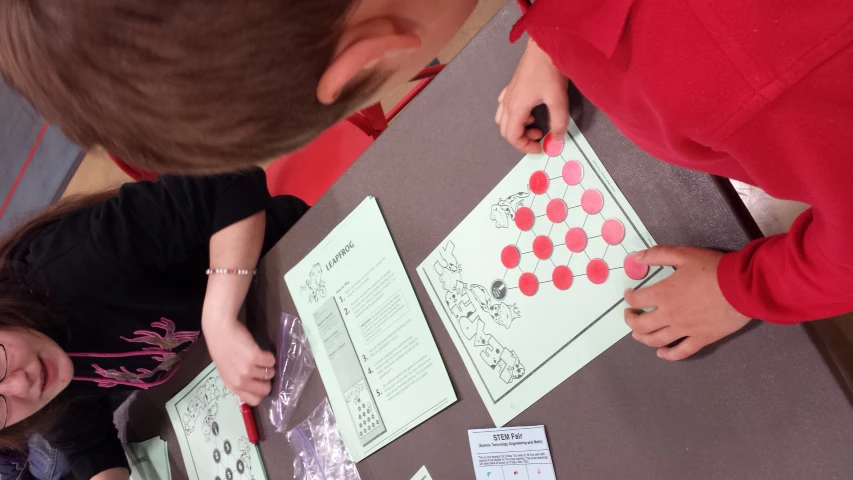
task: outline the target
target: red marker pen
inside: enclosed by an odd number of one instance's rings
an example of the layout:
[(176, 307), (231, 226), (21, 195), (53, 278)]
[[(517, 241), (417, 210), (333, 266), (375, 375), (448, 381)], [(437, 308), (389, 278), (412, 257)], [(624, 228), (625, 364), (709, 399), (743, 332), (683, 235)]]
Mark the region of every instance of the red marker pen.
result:
[(253, 412), (252, 407), (240, 400), (239, 402), (241, 414), (246, 428), (248, 440), (251, 444), (257, 444), (259, 441), (259, 436)]

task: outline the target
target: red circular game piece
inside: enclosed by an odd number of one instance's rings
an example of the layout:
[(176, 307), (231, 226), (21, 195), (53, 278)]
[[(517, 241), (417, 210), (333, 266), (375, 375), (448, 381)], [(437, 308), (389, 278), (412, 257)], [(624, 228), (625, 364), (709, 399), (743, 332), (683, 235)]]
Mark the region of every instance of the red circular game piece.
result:
[(573, 280), (573, 275), (570, 269), (567, 266), (561, 265), (556, 267), (553, 271), (552, 276), (552, 280), (555, 287), (560, 290), (566, 290), (572, 286)]
[(509, 269), (515, 268), (519, 265), (520, 261), (520, 253), (517, 247), (513, 245), (508, 245), (502, 250), (501, 255), (501, 261), (504, 266)]
[(581, 206), (584, 211), (589, 214), (597, 214), (602, 210), (604, 201), (602, 193), (596, 189), (591, 189), (584, 192), (581, 198)]
[(625, 229), (623, 224), (619, 220), (613, 219), (609, 219), (602, 224), (601, 232), (602, 238), (610, 245), (618, 245), (624, 240), (625, 234)]
[(609, 275), (609, 266), (601, 259), (592, 259), (588, 264), (586, 268), (586, 275), (591, 282), (595, 284), (601, 284), (605, 282)]
[(567, 206), (564, 200), (560, 199), (552, 199), (548, 204), (546, 208), (546, 213), (549, 220), (554, 223), (560, 223), (566, 220), (568, 211)]
[(519, 291), (526, 296), (532, 296), (538, 291), (539, 283), (538, 278), (532, 273), (523, 273), (519, 278)]
[(624, 270), (629, 278), (635, 280), (641, 280), (647, 276), (649, 272), (649, 266), (638, 263), (635, 258), (635, 253), (631, 253), (624, 259)]
[(535, 216), (533, 212), (530, 208), (526, 207), (521, 207), (516, 210), (514, 217), (514, 221), (516, 225), (520, 230), (525, 231), (530, 230), (534, 224)]
[(550, 238), (544, 235), (540, 235), (534, 239), (533, 244), (533, 252), (536, 257), (542, 260), (546, 260), (552, 255), (553, 249), (553, 244)]
[(543, 149), (549, 157), (554, 157), (558, 156), (562, 152), (564, 145), (562, 138), (558, 138), (552, 133), (548, 133), (543, 140)]
[(565, 244), (569, 250), (575, 253), (580, 253), (586, 248), (588, 240), (587, 235), (583, 229), (576, 227), (569, 229), (565, 236)]
[(530, 176), (529, 183), (530, 191), (537, 195), (541, 195), (547, 192), (549, 185), (550, 180), (546, 173), (541, 170), (535, 172)]
[(584, 172), (582, 166), (579, 162), (575, 160), (570, 161), (566, 162), (562, 169), (562, 177), (568, 185), (575, 185), (579, 184), (583, 177)]

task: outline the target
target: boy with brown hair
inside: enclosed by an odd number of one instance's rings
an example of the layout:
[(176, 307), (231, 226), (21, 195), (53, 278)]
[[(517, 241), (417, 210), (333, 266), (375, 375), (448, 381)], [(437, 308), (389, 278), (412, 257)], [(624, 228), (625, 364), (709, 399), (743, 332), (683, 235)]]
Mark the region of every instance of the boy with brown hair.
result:
[[(643, 262), (678, 266), (677, 273), (657, 285), (626, 293), (626, 320), (639, 341), (657, 348), (660, 358), (679, 360), (743, 327), (753, 317), (784, 325), (853, 311), (853, 187), (853, 90), (849, 85), (853, 64), (853, 4), (848, 0), (822, 0), (808, 4), (792, 0), (535, 0), (519, 0), (525, 14), (510, 33), (513, 41), (526, 32), (531, 39), (514, 77), (500, 97), (496, 120), (504, 137), (523, 152), (536, 152), (542, 132), (526, 128), (534, 105), (547, 104), (554, 131), (565, 131), (568, 116), (567, 87), (568, 78), (635, 143), (664, 161), (758, 185), (775, 196), (807, 202), (813, 207), (799, 217), (789, 233), (759, 240), (732, 254), (687, 247), (656, 247), (640, 255)], [(409, 78), (446, 43), (474, 7), (475, 0), (266, 0), (246, 4), (221, 0), (5, 0), (0, 3), (0, 72), (52, 121), (83, 146), (99, 144), (143, 168), (176, 171), (203, 171), (236, 167), (276, 156), (308, 142), (320, 131)], [(639, 316), (639, 308), (655, 308)]]
[(37, 109), (73, 141), (88, 149), (99, 144), (123, 160), (148, 171), (183, 173), (228, 170), (269, 160), (309, 143), (317, 134), (360, 107), (379, 101), (382, 87), (405, 82), (431, 60), (452, 37), (476, 5), (476, 0), (259, 0), (248, 2), (221, 0), (1, 0), (0, 5), (0, 74)]

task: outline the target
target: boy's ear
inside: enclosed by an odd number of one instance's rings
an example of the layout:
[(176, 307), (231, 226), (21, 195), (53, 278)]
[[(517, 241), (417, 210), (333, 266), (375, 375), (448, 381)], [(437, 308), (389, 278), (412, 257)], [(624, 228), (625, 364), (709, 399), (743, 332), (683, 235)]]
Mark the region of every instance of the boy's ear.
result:
[(361, 36), (347, 44), (338, 53), (321, 77), (317, 87), (317, 97), (320, 102), (327, 105), (335, 102), (347, 85), (362, 72), (372, 69), (384, 60), (403, 55), (418, 49), (421, 45), (421, 40), (419, 36), (409, 33), (400, 33), (392, 31), (382, 31)]

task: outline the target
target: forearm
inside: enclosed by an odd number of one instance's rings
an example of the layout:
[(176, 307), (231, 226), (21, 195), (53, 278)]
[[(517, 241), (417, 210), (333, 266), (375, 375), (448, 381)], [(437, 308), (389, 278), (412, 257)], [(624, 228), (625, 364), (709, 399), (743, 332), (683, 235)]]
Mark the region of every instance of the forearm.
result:
[(787, 233), (751, 242), (743, 250), (725, 255), (718, 266), (718, 281), (723, 294), (732, 306), (745, 315), (779, 324), (789, 324), (829, 317), (853, 311), (853, 255), (845, 245), (849, 237), (841, 227), (815, 221), (812, 208), (802, 214)]
[[(220, 230), (212, 236), (210, 242), (210, 268), (245, 269), (254, 270), (258, 263), (263, 243), (266, 221), (266, 212), (260, 212)], [(222, 321), (236, 319), (244, 301), (252, 280), (252, 275), (213, 274), (209, 276), (203, 309), (202, 323), (205, 330)]]
[[(243, 401), (254, 407), (270, 392), (271, 372), (275, 364), (275, 356), (270, 352), (261, 350), (246, 327), (237, 320), (254, 275), (212, 274), (209, 279), (203, 308), (202, 325), (210, 354), (225, 385)], [(260, 212), (220, 231), (211, 238), (210, 247), (211, 268), (240, 269), (255, 270), (259, 259), (264, 239), (266, 219), (266, 212)]]
[(114, 468), (103, 471), (93, 476), (91, 480), (128, 480), (130, 476), (130, 472), (126, 468), (118, 467), (119, 468)]

